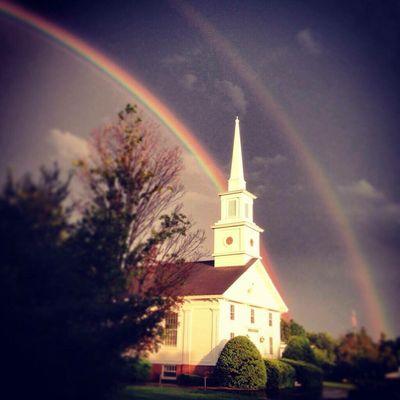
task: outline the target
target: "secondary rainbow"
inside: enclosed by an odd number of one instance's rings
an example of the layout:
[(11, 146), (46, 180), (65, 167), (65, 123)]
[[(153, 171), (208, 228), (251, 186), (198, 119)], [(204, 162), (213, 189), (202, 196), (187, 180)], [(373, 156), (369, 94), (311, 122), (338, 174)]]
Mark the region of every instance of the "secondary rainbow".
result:
[[(200, 166), (213, 183), (218, 191), (226, 191), (226, 179), (214, 159), (205, 150), (193, 133), (158, 99), (142, 84), (129, 73), (123, 69), (114, 62), (94, 48), (64, 29), (49, 21), (19, 6), (4, 1), (0, 1), (0, 11), (9, 16), (30, 26), (36, 30), (44, 34), (62, 46), (78, 55), (107, 75), (115, 82), (125, 89), (137, 99), (144, 106), (157, 117), (162, 124), (177, 137), (187, 150), (193, 155)], [(267, 269), (279, 290), (282, 294), (282, 288), (265, 246), (262, 246), (261, 253), (267, 265)]]
[(373, 282), (373, 268), (363, 255), (357, 238), (338, 198), (321, 166), (305, 144), (297, 130), (287, 114), (274, 98), (272, 93), (240, 54), (233, 44), (220, 34), (213, 25), (190, 4), (176, 0), (171, 0), (172, 4), (192, 26), (198, 30), (201, 34), (217, 52), (225, 63), (230, 63), (236, 72), (247, 85), (258, 102), (260, 106), (264, 108), (266, 114), (273, 119), (280, 132), (302, 161), (303, 168), (311, 178), (315, 188), (324, 204), (347, 251), (349, 263), (353, 270), (354, 276), (366, 306), (366, 310), (369, 322), (374, 329), (375, 336), (385, 329), (391, 333), (391, 324), (385, 312), (383, 301), (380, 297)]
[[(369, 310), (370, 322), (375, 328), (381, 329), (385, 328), (390, 331), (390, 322), (385, 320), (384, 308), (381, 300), (372, 281), (372, 267), (367, 263), (362, 254), (356, 237), (342, 209), (341, 205), (321, 168), (302, 141), (285, 112), (280, 108), (264, 85), (259, 80), (256, 75), (240, 56), (233, 46), (218, 34), (214, 28), (197, 13), (185, 6), (184, 13), (215, 46), (235, 68), (240, 76), (247, 82), (268, 113), (273, 115), (281, 129), (286, 135), (290, 145), (294, 147), (301, 158), (306, 170), (312, 178), (319, 193), (334, 221), (338, 231), (348, 251), (348, 255), (355, 272), (358, 285)], [(219, 191), (225, 190), (226, 180), (216, 162), (204, 149), (193, 133), (157, 98), (142, 84), (131, 75), (106, 56), (72, 34), (58, 26), (16, 5), (0, 1), (0, 11), (26, 24), (43, 33), (64, 47), (74, 52), (106, 74), (135, 97), (144, 106), (157, 116), (158, 120), (179, 139), (186, 149), (194, 156), (201, 167)], [(277, 284), (278, 280), (267, 251), (264, 246), (262, 254), (271, 275)]]

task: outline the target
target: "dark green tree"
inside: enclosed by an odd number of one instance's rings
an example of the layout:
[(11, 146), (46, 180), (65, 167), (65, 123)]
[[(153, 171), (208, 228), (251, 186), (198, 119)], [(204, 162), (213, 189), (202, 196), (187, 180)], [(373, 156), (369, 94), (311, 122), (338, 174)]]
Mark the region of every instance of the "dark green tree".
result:
[(102, 399), (110, 397), (118, 387), (120, 372), (124, 366), (124, 359), (129, 352), (134, 356), (155, 348), (162, 339), (162, 322), (166, 314), (181, 301), (174, 294), (174, 288), (185, 280), (188, 266), (185, 260), (195, 258), (203, 238), (202, 233), (193, 229), (190, 221), (181, 213), (179, 203), (182, 193), (179, 176), (182, 167), (178, 149), (160, 149), (153, 128), (141, 121), (135, 107), (127, 106), (114, 122), (103, 127), (92, 135), (89, 160), (79, 160), (79, 172), (86, 191), (78, 203), (67, 208), (69, 179), (62, 181), (58, 168), (42, 170), (38, 182), (28, 176), (17, 182), (9, 177), (0, 196), (2, 266), (0, 271), (3, 361), (7, 367), (6, 386), (13, 391), (10, 398), (37, 397), (44, 399)]
[[(1, 334), (2, 359), (4, 364), (2, 392), (10, 394), (10, 398), (25, 398), (39, 392), (44, 399), (52, 397), (69, 377), (71, 364), (66, 360), (77, 356), (69, 339), (71, 320), (79, 311), (76, 307), (74, 286), (78, 281), (71, 270), (68, 255), (65, 251), (64, 244), (71, 231), (69, 221), (70, 211), (64, 204), (68, 194), (69, 179), (62, 181), (59, 170), (56, 166), (52, 169), (42, 168), (37, 182), (28, 175), (16, 182), (9, 174), (0, 196), (0, 235), (1, 257), (0, 280)], [(69, 386), (57, 398), (68, 398)]]
[(316, 362), (315, 356), (313, 351), (311, 348), (309, 340), (304, 336), (292, 336), (289, 340), (285, 349), (283, 353), (283, 357), (289, 359), (297, 360), (315, 364)]
[(287, 320), (283, 319), (281, 321), (281, 338), (284, 342), (288, 342), (291, 337), (294, 336), (306, 336), (306, 331), (303, 326), (299, 324), (292, 319), (289, 320), (291, 321), (285, 321)]

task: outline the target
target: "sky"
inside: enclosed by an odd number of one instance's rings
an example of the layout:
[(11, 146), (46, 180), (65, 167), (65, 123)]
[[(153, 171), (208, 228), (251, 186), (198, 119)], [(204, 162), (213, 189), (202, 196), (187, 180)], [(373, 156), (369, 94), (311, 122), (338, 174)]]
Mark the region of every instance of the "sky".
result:
[[(99, 50), (141, 82), (187, 126), (228, 177), (236, 114), (240, 118), (245, 175), (248, 189), (259, 197), (255, 202), (255, 222), (265, 229), (263, 236), (283, 296), (293, 318), (310, 330), (341, 335), (352, 328), (351, 315), (375, 337), (383, 330), (391, 336), (400, 335), (399, 293), (400, 289), (400, 134), (399, 130), (400, 108), (400, 1), (217, 1), (48, 1), (35, 0), (16, 3), (58, 25)], [(29, 26), (0, 12), (0, 158), (1, 180), (9, 167), (18, 175), (57, 159), (65, 169), (70, 168), (72, 159), (86, 154), (85, 142), (92, 130), (109, 120), (128, 102), (141, 104), (133, 96), (88, 62)], [(210, 226), (219, 219), (218, 191), (192, 154), (183, 148), (185, 196), (185, 210), (207, 234), (206, 249), (212, 253), (212, 234)], [(170, 131), (160, 124), (160, 145), (182, 145)], [(157, 123), (157, 116), (144, 109), (145, 117)]]

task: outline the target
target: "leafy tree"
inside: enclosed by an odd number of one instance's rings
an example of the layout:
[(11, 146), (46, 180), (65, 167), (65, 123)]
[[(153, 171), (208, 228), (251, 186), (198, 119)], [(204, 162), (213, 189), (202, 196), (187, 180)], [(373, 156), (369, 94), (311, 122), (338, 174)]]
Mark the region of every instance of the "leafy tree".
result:
[(284, 342), (288, 342), (291, 337), (294, 336), (306, 336), (306, 331), (303, 326), (299, 324), (292, 319), (288, 322), (284, 319), (282, 319), (281, 322), (281, 337)]
[(335, 348), (336, 350), (337, 342), (329, 334), (324, 332), (316, 333), (311, 333), (307, 333), (307, 338), (308, 338), (315, 357), (316, 363), (319, 367), (323, 369), (325, 373), (330, 373), (333, 369), (336, 359)]
[(174, 288), (183, 282), (189, 269), (185, 259), (195, 258), (203, 238), (202, 233), (192, 229), (192, 223), (180, 212), (179, 201), (183, 192), (178, 178), (182, 167), (178, 150), (159, 149), (151, 127), (141, 121), (135, 107), (127, 106), (114, 122), (98, 130), (92, 137), (90, 159), (78, 161), (78, 170), (86, 191), (80, 202), (72, 205), (68, 195), (69, 179), (61, 180), (59, 168), (43, 169), (37, 182), (28, 176), (17, 182), (9, 177), (0, 196), (2, 263), (0, 270), (1, 317), (6, 329), (2, 329), (3, 361), (7, 367), (6, 381), (14, 399), (37, 395), (44, 399), (102, 399), (113, 395), (125, 365), (124, 358), (129, 351), (135, 358), (143, 352), (156, 348), (162, 337), (162, 322), (166, 314), (181, 302), (174, 294)]
[(344, 377), (352, 379), (377, 378), (383, 376), (383, 369), (379, 359), (379, 347), (366, 332), (365, 328), (361, 328), (359, 332), (352, 332), (348, 333), (341, 338), (338, 346), (336, 349), (337, 363), (336, 374), (340, 377)]
[(399, 359), (400, 361), (400, 337), (394, 340), (387, 339), (385, 335), (382, 333), (378, 344), (379, 348), (379, 359), (383, 367), (386, 372), (394, 371), (398, 368), (400, 364)]
[[(74, 286), (79, 281), (74, 279), (74, 275), (69, 267), (68, 255), (63, 246), (71, 230), (69, 222), (70, 211), (63, 205), (68, 195), (69, 179), (61, 181), (59, 169), (56, 165), (53, 169), (42, 168), (37, 183), (28, 174), (17, 182), (9, 175), (0, 196), (0, 242), (2, 259), (0, 271), (0, 309), (2, 325), (1, 333), (2, 361), (6, 367), (3, 372), (3, 393), (10, 394), (10, 398), (21, 398), (39, 392), (44, 399), (52, 397), (65, 381), (69, 379), (70, 370), (67, 358), (71, 359), (75, 355), (69, 339), (71, 318), (78, 311), (75, 307)], [(65, 398), (73, 394), (69, 385), (57, 398)]]
[(179, 301), (175, 293), (175, 288), (183, 283), (190, 266), (183, 261), (198, 257), (198, 249), (203, 240), (202, 232), (192, 229), (192, 224), (181, 211), (179, 204), (183, 191), (179, 178), (182, 166), (179, 150), (161, 148), (152, 126), (143, 123), (135, 107), (128, 105), (119, 115), (115, 122), (96, 131), (92, 136), (89, 161), (82, 160), (78, 163), (80, 176), (87, 193), (87, 201), (83, 205), (83, 214), (70, 241), (71, 251), (89, 274), (92, 285), (87, 289), (94, 313), (99, 319), (99, 324), (106, 320), (110, 333), (110, 339), (116, 342), (106, 344), (109, 348), (113, 348), (119, 353), (129, 348), (136, 354), (153, 349), (162, 339), (162, 322), (165, 316)]
[(315, 364), (316, 360), (312, 349), (311, 348), (309, 340), (304, 336), (292, 336), (289, 340), (287, 345), (283, 353), (283, 357), (289, 359), (297, 360)]

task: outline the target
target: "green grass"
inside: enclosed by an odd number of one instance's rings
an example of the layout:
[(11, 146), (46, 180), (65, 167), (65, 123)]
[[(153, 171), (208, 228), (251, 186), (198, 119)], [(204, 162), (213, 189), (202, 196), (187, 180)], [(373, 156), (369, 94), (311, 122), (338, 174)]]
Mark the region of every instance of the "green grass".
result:
[(257, 400), (266, 399), (265, 395), (256, 393), (250, 395), (238, 394), (230, 392), (226, 392), (211, 390), (192, 389), (188, 388), (163, 386), (147, 386), (128, 386), (123, 400), (128, 400), (132, 399), (139, 400), (193, 400), (197, 399), (214, 400), (224, 399), (235, 400)]
[(356, 386), (355, 385), (350, 383), (332, 382), (328, 381), (324, 381), (323, 384), (324, 387), (331, 388), (344, 389), (351, 390), (356, 388)]

